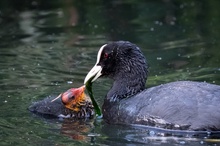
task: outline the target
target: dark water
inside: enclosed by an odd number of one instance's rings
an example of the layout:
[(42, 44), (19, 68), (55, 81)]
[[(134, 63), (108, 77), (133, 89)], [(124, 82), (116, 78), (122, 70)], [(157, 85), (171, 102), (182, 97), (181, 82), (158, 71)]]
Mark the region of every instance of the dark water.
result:
[[(158, 1), (107, 1), (97, 0), (93, 1), (85, 0), (80, 1), (62, 0), (45, 1), (41, 0), (31, 1), (22, 0), (18, 1), (2, 0), (0, 4), (0, 109), (0, 145), (122, 145), (216, 145), (220, 144), (219, 134), (207, 133), (193, 135), (189, 133), (170, 133), (145, 127), (136, 127), (117, 125), (107, 125), (101, 119), (81, 121), (52, 119), (46, 119), (32, 114), (27, 111), (27, 107), (33, 102), (50, 95), (56, 95), (72, 87), (78, 87), (82, 85), (85, 76), (94, 64), (96, 60), (96, 54), (101, 45), (109, 41), (118, 40), (128, 40), (141, 47), (150, 65), (150, 75), (147, 83), (147, 87), (178, 80), (186, 80), (203, 81), (220, 85), (220, 55), (219, 51), (220, 45), (219, 41), (220, 37), (220, 1), (211, 0), (207, 1), (162, 0)], [(111, 85), (111, 81), (104, 79), (99, 79), (93, 86), (95, 96), (101, 106), (103, 98)]]

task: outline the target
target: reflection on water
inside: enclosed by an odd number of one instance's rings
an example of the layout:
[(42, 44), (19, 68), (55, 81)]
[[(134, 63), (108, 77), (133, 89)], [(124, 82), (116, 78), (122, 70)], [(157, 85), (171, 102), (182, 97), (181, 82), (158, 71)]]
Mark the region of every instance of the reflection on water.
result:
[[(96, 54), (100, 46), (109, 41), (116, 40), (128, 40), (137, 44), (141, 47), (150, 65), (150, 75), (147, 82), (147, 87), (178, 80), (185, 80), (204, 81), (217, 84), (220, 84), (220, 69), (219, 62), (220, 54), (218, 53), (220, 36), (219, 29), (220, 25), (219, 10), (219, 1), (212, 0), (203, 2), (197, 1), (186, 2), (181, 0), (177, 1), (170, 0), (142, 2), (124, 1), (104, 1), (96, 0), (95, 2), (85, 1), (73, 1), (69, 0), (59, 1), (43, 1), (39, 0), (26, 2), (22, 1), (1, 1), (0, 10), (0, 98), (0, 130), (0, 145), (80, 145), (95, 144), (100, 145), (104, 144), (109, 145), (141, 145), (145, 144), (156, 145), (209, 145), (219, 143), (219, 134), (188, 135), (162, 132), (154, 129), (117, 125), (110, 125), (106, 124), (101, 120), (70, 120), (46, 119), (32, 114), (27, 111), (27, 107), (33, 102), (44, 98), (50, 95), (56, 95), (73, 87), (78, 87), (83, 84), (83, 80), (86, 74), (94, 64), (96, 59)], [(101, 79), (95, 83), (93, 88), (96, 98), (101, 106), (103, 98), (111, 85), (111, 81), (105, 79)]]
[(90, 120), (78, 120), (68, 119), (64, 119), (64, 121), (62, 121), (62, 126), (61, 124), (60, 130), (59, 128), (61, 134), (66, 136), (74, 140), (87, 142), (88, 144), (91, 140), (91, 139), (88, 135), (90, 134), (91, 136), (91, 132), (93, 128), (94, 130), (93, 120), (89, 121)]

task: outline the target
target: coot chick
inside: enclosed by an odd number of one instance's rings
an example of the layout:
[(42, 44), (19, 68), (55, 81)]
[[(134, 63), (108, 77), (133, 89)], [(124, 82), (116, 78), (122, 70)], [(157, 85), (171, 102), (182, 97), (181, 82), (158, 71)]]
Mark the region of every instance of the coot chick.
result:
[(178, 81), (160, 85), (158, 86), (145, 89), (145, 85), (148, 73), (148, 65), (144, 56), (140, 49), (136, 45), (126, 41), (119, 41), (103, 45), (100, 49), (97, 56), (97, 61), (95, 65), (86, 76), (84, 83), (85, 84), (89, 81), (93, 82), (98, 78), (104, 76), (113, 79), (113, 84), (106, 96), (102, 108), (104, 121), (114, 124), (139, 124), (158, 127), (167, 129), (190, 130), (220, 130), (220, 86), (202, 82), (184, 81)]
[(94, 109), (92, 103), (90, 99), (84, 92), (85, 90), (85, 86), (83, 86), (79, 88), (72, 88), (61, 94), (61, 99), (59, 99), (52, 101), (55, 98), (51, 96), (44, 99), (40, 101), (34, 103), (27, 109), (30, 111), (43, 116), (46, 117), (52, 118), (56, 117), (67, 118), (92, 118), (94, 115)]

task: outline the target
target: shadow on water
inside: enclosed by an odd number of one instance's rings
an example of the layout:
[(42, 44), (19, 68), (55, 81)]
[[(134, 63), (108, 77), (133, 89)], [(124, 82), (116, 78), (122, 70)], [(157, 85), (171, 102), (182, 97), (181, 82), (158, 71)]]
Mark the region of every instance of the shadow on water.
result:
[[(89, 144), (97, 145), (101, 144), (112, 145), (128, 145), (132, 144), (139, 145), (147, 144), (154, 145), (180, 145), (184, 144), (193, 146), (202, 145), (216, 144), (220, 142), (219, 138), (220, 136), (220, 131), (213, 132), (201, 131), (189, 131), (171, 130), (167, 130), (148, 126), (138, 125), (109, 125), (105, 123), (100, 119), (86, 119), (81, 120), (69, 119), (59, 119), (40, 118), (48, 125), (47, 130), (54, 136), (59, 136), (57, 135), (63, 136), (69, 138), (66, 141), (64, 137), (56, 141), (45, 140), (43, 143), (58, 144), (65, 143), (67, 144), (72, 141), (76, 144), (82, 144), (81, 142)], [(34, 114), (33, 117), (39, 119)]]
[[(87, 1), (64, 0), (44, 1), (40, 0), (32, 1), (23, 1), (1, 0), (0, 5), (0, 116), (0, 145), (123, 145), (198, 145), (219, 145), (220, 133), (196, 133), (175, 131), (166, 131), (144, 126), (109, 125), (100, 119), (96, 120), (50, 119), (41, 117), (28, 112), (27, 108), (32, 102), (40, 100), (50, 95), (56, 96), (69, 88), (81, 86), (86, 74), (95, 63), (97, 51), (104, 43), (115, 40), (128, 40), (140, 46), (150, 65), (150, 73), (147, 83), (147, 87), (178, 80), (204, 81), (220, 85), (220, 56), (218, 52), (220, 45), (218, 41), (220, 37), (219, 1), (191, 1), (187, 2), (182, 0), (142, 1), (137, 2), (129, 0), (123, 1), (105, 1), (101, 0)], [(104, 79), (100, 79), (93, 85), (94, 95), (101, 106), (103, 98), (111, 86), (111, 81)]]
[[(113, 126), (107, 125), (103, 127), (104, 131), (110, 135), (110, 138), (105, 139), (109, 141), (113, 141), (116, 142), (111, 144), (116, 145), (120, 143), (120, 144), (125, 145), (130, 143), (131, 144), (138, 144), (165, 145), (175, 145), (182, 144), (193, 145), (197, 145), (213, 143), (219, 143), (219, 132), (213, 132), (215, 133), (201, 131), (201, 132), (184, 131), (172, 130), (167, 130), (146, 126), (141, 125), (123, 126), (114, 126), (114, 128), (110, 128)], [(116, 132), (117, 130), (117, 133), (112, 133), (111, 131)], [(116, 128), (116, 131), (112, 130), (112, 129)]]
[(54, 128), (50, 128), (49, 131), (55, 132), (67, 137), (72, 140), (80, 142), (81, 141), (85, 142), (89, 144), (93, 144), (120, 145), (127, 145), (131, 144), (140, 145), (144, 144), (157, 145), (174, 145), (183, 144), (196, 146), (197, 145), (202, 145), (219, 143), (220, 141), (219, 139), (220, 135), (219, 131), (214, 132), (198, 131), (189, 131), (169, 130), (161, 129), (148, 126), (138, 125), (109, 125), (105, 123), (100, 119), (94, 120), (83, 120), (63, 119), (58, 121), (53, 119), (45, 120), (51, 124), (55, 122), (57, 126)]

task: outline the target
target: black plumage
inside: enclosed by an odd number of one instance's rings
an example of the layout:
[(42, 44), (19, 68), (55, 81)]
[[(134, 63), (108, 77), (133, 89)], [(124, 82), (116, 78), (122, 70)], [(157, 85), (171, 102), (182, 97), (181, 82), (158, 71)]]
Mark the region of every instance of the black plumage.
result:
[(114, 80), (112, 87), (108, 92), (104, 100), (104, 103), (102, 107), (103, 113), (103, 117), (106, 122), (116, 124), (140, 124), (159, 127), (169, 129), (194, 130), (220, 130), (220, 110), (219, 106), (220, 100), (220, 86), (202, 82), (182, 81), (173, 82), (146, 89), (145, 90), (145, 85), (148, 73), (148, 65), (144, 56), (140, 49), (134, 44), (124, 41), (120, 41), (114, 42), (102, 46), (99, 51), (96, 64), (87, 75), (85, 79), (85, 83), (90, 80), (94, 81), (98, 78), (104, 76), (108, 77)]

